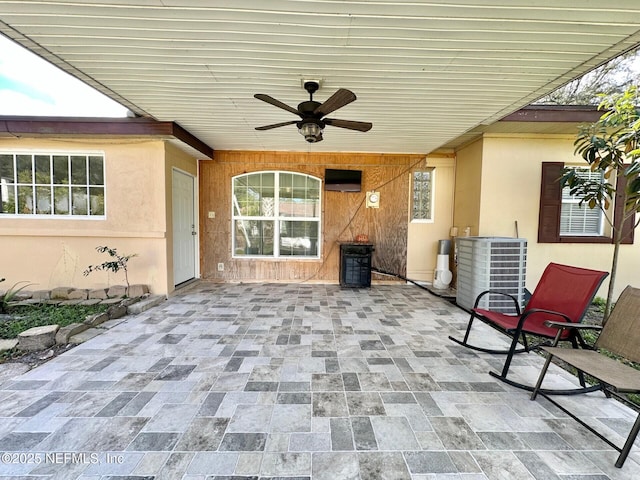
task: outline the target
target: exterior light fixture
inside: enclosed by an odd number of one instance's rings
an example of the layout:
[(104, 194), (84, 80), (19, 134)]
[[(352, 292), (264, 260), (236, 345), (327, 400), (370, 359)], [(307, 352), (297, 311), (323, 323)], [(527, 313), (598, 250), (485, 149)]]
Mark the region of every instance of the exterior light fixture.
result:
[(300, 134), (304, 136), (306, 141), (310, 143), (314, 143), (318, 142), (322, 140), (322, 133), (323, 125), (314, 121), (307, 121), (305, 122), (299, 122), (298, 127)]

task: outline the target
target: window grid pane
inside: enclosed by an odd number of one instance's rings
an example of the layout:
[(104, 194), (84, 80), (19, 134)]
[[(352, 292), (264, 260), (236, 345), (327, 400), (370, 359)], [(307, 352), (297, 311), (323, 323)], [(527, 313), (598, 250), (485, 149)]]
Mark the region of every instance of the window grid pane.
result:
[(70, 214), (70, 187), (64, 187), (54, 186), (54, 213), (58, 215), (66, 215)]
[(0, 214), (16, 214), (16, 208), (15, 185), (8, 185), (2, 180), (0, 180)]
[[(560, 220), (560, 235), (569, 236), (599, 236), (603, 234), (603, 212), (598, 208), (590, 209), (587, 204), (579, 205), (580, 199), (574, 195), (570, 195), (570, 187), (564, 187), (562, 191), (562, 202)], [(603, 183), (604, 179), (602, 172), (593, 172), (589, 169), (579, 168), (577, 171), (577, 175), (590, 181), (598, 180)]]
[(51, 185), (52, 181), (51, 176), (51, 157), (48, 155), (35, 155), (35, 183), (41, 185)]
[(88, 215), (88, 198), (87, 191), (86, 187), (71, 187), (72, 195), (72, 215)]
[(94, 156), (89, 156), (89, 185), (94, 186), (104, 186), (104, 163), (102, 157)]
[(234, 196), (236, 204), (234, 207), (235, 214), (247, 217), (274, 217), (274, 173), (261, 173), (259, 174), (251, 174), (244, 176), (238, 177), (234, 179)]
[(306, 176), (295, 174), (285, 173), (281, 173), (279, 190), (280, 194), (279, 199), (279, 215), (282, 217), (292, 217), (315, 218), (320, 216), (320, 200), (319, 196), (320, 188), (320, 181)]
[(267, 256), (272, 256), (274, 252), (273, 250), (274, 244), (274, 222), (261, 220), (234, 220), (235, 226), (234, 252), (237, 254)]
[(33, 186), (17, 186), (18, 198), (18, 214), (34, 214), (33, 195)]
[(68, 156), (61, 156), (57, 155), (53, 157), (54, 179), (54, 184), (61, 185), (69, 185), (69, 160)]
[(36, 194), (36, 214), (51, 214), (51, 201), (52, 187), (48, 186), (38, 186), (35, 188)]
[(0, 154), (0, 180), (1, 180), (7, 183), (15, 183), (15, 178), (14, 174), (15, 170), (14, 165), (14, 155)]
[(90, 195), (90, 214), (93, 215), (100, 216), (105, 214), (104, 195), (104, 188), (96, 187), (89, 187)]
[(97, 155), (72, 155), (39, 153), (35, 154), (21, 154), (1, 153), (0, 158), (0, 214), (9, 215), (105, 216), (104, 157)]
[(87, 168), (87, 156), (71, 156), (71, 183), (74, 185), (88, 185)]
[(31, 155), (17, 155), (17, 180), (19, 184), (33, 184), (33, 164)]
[(313, 255), (316, 250), (316, 246), (318, 242), (318, 222), (312, 221), (280, 221), (280, 256), (308, 256)]
[(0, 154), (0, 214), (16, 214), (16, 208), (15, 175), (15, 159), (13, 154)]

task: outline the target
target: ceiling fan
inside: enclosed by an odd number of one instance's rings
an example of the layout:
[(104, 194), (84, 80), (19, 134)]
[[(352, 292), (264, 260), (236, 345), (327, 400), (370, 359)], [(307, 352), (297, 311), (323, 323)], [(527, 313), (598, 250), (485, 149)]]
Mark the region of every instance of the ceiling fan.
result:
[(268, 130), (288, 125), (295, 124), (300, 132), (305, 138), (307, 142), (314, 143), (323, 140), (322, 132), (326, 125), (364, 132), (369, 131), (372, 127), (372, 123), (328, 118), (323, 117), (356, 100), (356, 94), (346, 89), (339, 89), (323, 103), (318, 102), (313, 100), (313, 94), (318, 90), (320, 85), (318, 81), (306, 81), (303, 86), (310, 96), (309, 100), (300, 103), (296, 109), (287, 105), (268, 95), (255, 93), (254, 97), (265, 102), (299, 116), (302, 120), (295, 120), (258, 127), (255, 130)]

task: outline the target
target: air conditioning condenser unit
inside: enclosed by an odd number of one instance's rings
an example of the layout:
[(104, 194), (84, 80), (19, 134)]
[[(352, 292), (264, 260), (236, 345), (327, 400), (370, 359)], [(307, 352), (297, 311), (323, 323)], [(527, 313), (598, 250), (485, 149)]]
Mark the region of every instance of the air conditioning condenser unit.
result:
[[(526, 263), (527, 243), (526, 239), (520, 238), (496, 237), (457, 237), (456, 241), (457, 253), (457, 282), (456, 303), (463, 308), (469, 310), (473, 307), (477, 296), (485, 290), (491, 290), (506, 293), (515, 297), (520, 307), (524, 305), (525, 295)], [(501, 295), (485, 295), (478, 306), (480, 308), (512, 314), (516, 313), (513, 301), (508, 297)]]

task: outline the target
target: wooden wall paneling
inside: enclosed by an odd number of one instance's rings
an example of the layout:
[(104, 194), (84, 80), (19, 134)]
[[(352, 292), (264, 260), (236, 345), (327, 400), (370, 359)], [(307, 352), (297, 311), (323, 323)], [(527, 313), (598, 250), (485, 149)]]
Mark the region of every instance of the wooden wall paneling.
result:
[[(368, 220), (373, 230), (370, 240), (377, 246), (373, 256), (373, 265), (383, 270), (406, 276), (407, 235), (409, 175), (406, 166), (397, 166), (384, 168), (373, 168), (372, 175), (376, 180), (372, 188), (380, 192), (380, 207), (376, 209), (367, 209)], [(373, 276), (374, 279), (383, 278), (388, 280), (389, 277)]]
[[(404, 275), (406, 271), (406, 254), (408, 207), (408, 168), (425, 156), (417, 155), (357, 154), (288, 152), (216, 151), (214, 160), (200, 161), (200, 192), (201, 272), (203, 278), (225, 281), (305, 281), (337, 283), (339, 272), (339, 250), (337, 242), (353, 240), (357, 234), (367, 234), (376, 247), (373, 257), (373, 264), (383, 269)], [(249, 259), (234, 259), (231, 255), (231, 179), (234, 175), (264, 170), (285, 170), (313, 175), (323, 180), (325, 168), (359, 169), (363, 172), (362, 192), (355, 193), (322, 191), (322, 256), (321, 260)], [(366, 192), (375, 189), (381, 192), (381, 205), (379, 209), (366, 209), (365, 204)], [(217, 263), (224, 263), (224, 272), (217, 271)], [(210, 211), (215, 212), (215, 218), (207, 218)], [(373, 276), (387, 281), (391, 277)]]

